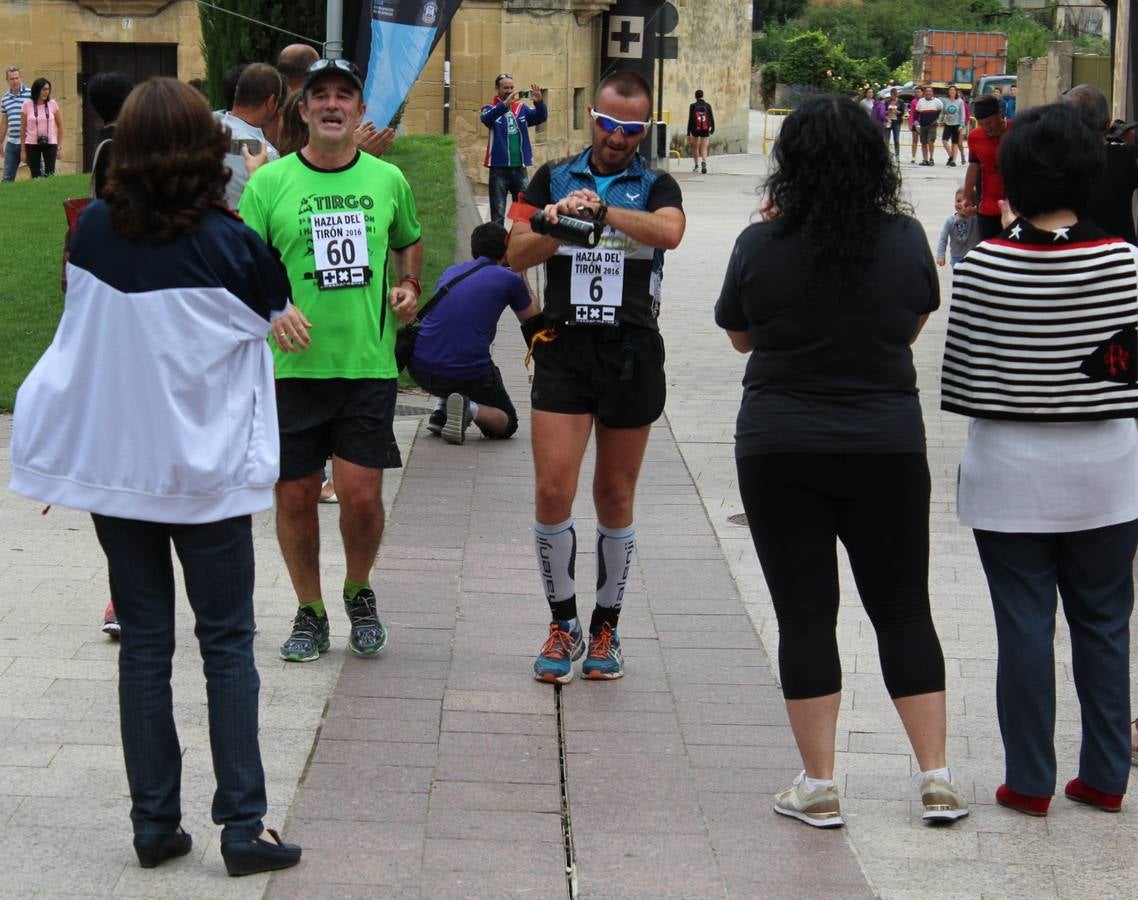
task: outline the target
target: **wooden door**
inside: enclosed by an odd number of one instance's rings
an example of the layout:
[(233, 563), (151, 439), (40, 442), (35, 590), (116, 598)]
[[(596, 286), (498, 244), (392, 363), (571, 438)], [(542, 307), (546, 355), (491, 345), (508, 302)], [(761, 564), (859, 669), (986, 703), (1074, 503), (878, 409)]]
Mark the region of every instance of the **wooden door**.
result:
[(78, 74), (78, 85), (82, 103), (83, 157), (83, 171), (90, 171), (93, 154), (97, 145), (96, 136), (103, 123), (89, 102), (87, 96), (87, 85), (91, 77), (100, 72), (120, 71), (127, 75), (135, 84), (155, 76), (177, 77), (177, 44), (122, 43), (81, 43), (81, 70)]

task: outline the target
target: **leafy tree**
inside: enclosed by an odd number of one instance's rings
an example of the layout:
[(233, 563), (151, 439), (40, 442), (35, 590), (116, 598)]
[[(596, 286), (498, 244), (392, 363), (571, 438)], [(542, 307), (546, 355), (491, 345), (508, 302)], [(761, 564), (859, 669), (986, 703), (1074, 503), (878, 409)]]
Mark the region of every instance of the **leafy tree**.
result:
[[(835, 5), (808, 5), (798, 17), (782, 22), (770, 22), (752, 44), (753, 64), (768, 66), (777, 62), (780, 82), (810, 85), (834, 91), (854, 91), (891, 73), (894, 81), (903, 82), (912, 78), (913, 32), (924, 29), (996, 31), (1008, 33), (1007, 71), (1015, 73), (1019, 58), (1044, 56), (1048, 42), (1064, 38), (1054, 29), (1054, 6), (1032, 13), (1013, 7), (1009, 9), (998, 0), (939, 0), (934, 6), (916, 4), (909, 0), (846, 0)], [(1079, 38), (1075, 48), (1081, 52), (1109, 52), (1109, 45), (1100, 39)]]
[[(238, 63), (265, 62), (275, 63), (280, 50), (286, 45), (300, 40), (296, 35), (301, 35), (321, 44), (326, 34), (327, 0), (212, 0), (212, 4), (238, 15), (199, 4), (203, 55), (206, 62), (206, 89), (215, 107), (220, 106), (222, 99), (221, 83), (224, 72)], [(361, 2), (368, 0), (344, 0), (345, 55), (351, 55)]]
[(1006, 30), (1008, 34), (1007, 69), (1009, 73), (1017, 72), (1019, 60), (1024, 57), (1040, 58), (1046, 55), (1048, 42), (1058, 39), (1053, 30), (1022, 11), (1015, 11), (1003, 24), (1002, 30)]
[(781, 57), (788, 39), (806, 30), (798, 22), (774, 23), (760, 34), (754, 37), (752, 41), (752, 64), (757, 66)]
[(833, 77), (832, 48), (828, 39), (821, 31), (806, 31), (788, 40), (778, 65), (779, 77), (787, 84), (818, 86), (824, 85), (827, 79)]
[(800, 15), (807, 5), (807, 0), (752, 0), (753, 11), (752, 28), (757, 31), (765, 29), (774, 23), (779, 23), (795, 18)]
[(776, 91), (776, 87), (779, 79), (777, 63), (768, 63), (762, 70), (760, 85), (764, 105), (769, 107), (774, 100)]

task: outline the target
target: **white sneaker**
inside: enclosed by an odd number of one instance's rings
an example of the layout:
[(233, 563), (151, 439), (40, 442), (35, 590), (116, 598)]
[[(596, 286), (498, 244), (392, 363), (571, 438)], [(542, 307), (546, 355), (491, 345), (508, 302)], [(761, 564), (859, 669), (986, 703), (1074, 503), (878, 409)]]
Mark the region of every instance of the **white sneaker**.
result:
[(466, 396), (456, 393), (451, 393), (447, 398), (445, 406), (446, 412), (446, 420), (441, 431), (441, 435), (445, 441), (451, 444), (464, 444), (465, 434), (472, 420), (470, 412), (470, 402)]
[(826, 828), (842, 827), (845, 820), (841, 817), (839, 797), (836, 787), (832, 785), (821, 787), (812, 792), (807, 791), (805, 783), (805, 773), (803, 770), (794, 780), (792, 787), (775, 795), (774, 811), (779, 814), (795, 818), (813, 827)]
[(970, 812), (966, 799), (953, 783), (940, 777), (933, 777), (920, 781), (919, 790), (924, 809), (922, 819), (929, 824), (950, 824), (956, 820), (968, 816)]

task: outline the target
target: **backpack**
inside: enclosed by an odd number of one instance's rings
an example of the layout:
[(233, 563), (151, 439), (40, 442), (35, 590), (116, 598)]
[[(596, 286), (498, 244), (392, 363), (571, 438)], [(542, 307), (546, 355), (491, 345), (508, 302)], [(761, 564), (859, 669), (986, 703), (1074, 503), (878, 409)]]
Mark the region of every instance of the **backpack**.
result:
[(706, 109), (698, 106), (694, 111), (694, 116), (695, 130), (700, 131), (708, 131), (710, 127), (709, 117)]

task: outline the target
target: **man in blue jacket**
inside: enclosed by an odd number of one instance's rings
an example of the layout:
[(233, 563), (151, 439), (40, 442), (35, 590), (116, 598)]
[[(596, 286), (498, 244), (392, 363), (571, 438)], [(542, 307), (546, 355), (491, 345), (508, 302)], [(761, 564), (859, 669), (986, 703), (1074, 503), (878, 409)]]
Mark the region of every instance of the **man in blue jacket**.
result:
[[(515, 91), (513, 77), (505, 72), (495, 79), (496, 97), (494, 102), (483, 106), (480, 121), (490, 129), (484, 165), (489, 168), (489, 190), (492, 223), (504, 224), (507, 192), (516, 201), (520, 193), (525, 191), (528, 185), (527, 167), (532, 165), (532, 149), (528, 131), (529, 125), (538, 126), (546, 121), (548, 112), (538, 85), (532, 84), (529, 92)], [(521, 102), (522, 98), (532, 99), (533, 106)]]

